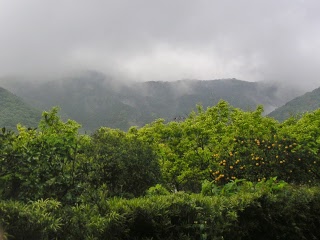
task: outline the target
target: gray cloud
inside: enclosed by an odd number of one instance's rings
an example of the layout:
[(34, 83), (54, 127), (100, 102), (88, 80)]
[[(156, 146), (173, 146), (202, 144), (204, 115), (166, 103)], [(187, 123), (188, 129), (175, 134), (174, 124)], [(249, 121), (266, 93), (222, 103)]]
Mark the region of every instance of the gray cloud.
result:
[(196, 0), (166, 0), (160, 1), (146, 0), (27, 0), (0, 0), (0, 75), (32, 75), (51, 76), (60, 75), (65, 72), (83, 69), (94, 69), (116, 77), (137, 80), (175, 80), (185, 78), (210, 79), (233, 77), (253, 81), (260, 80), (280, 82), (284, 84), (295, 84), (301, 87), (312, 88), (320, 85), (320, 70), (318, 66), (320, 55), (320, 34), (319, 30), (320, 18), (319, 13), (320, 3), (316, 0), (270, 0), (266, 1), (246, 0)]

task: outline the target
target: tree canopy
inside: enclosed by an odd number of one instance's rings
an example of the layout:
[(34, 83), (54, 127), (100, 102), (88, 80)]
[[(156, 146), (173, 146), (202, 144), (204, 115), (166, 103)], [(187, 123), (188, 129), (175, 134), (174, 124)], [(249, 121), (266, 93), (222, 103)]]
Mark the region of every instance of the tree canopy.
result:
[[(126, 239), (132, 234), (137, 239), (160, 239), (166, 235), (168, 239), (187, 238), (186, 236), (234, 236), (226, 224), (242, 229), (240, 225), (252, 216), (250, 209), (257, 211), (256, 205), (269, 204), (272, 208), (268, 214), (274, 219), (284, 219), (285, 211), (275, 206), (283, 201), (295, 207), (300, 204), (311, 209), (303, 219), (311, 219), (312, 224), (316, 224), (318, 218), (313, 215), (320, 207), (316, 203), (320, 197), (320, 191), (317, 187), (320, 179), (320, 110), (305, 114), (299, 119), (293, 117), (282, 123), (262, 115), (264, 107), (260, 106), (254, 111), (243, 111), (233, 107), (225, 101), (220, 101), (217, 105), (205, 109), (200, 106), (185, 119), (169, 122), (159, 119), (141, 128), (133, 127), (126, 132), (116, 129), (102, 127), (90, 135), (79, 133), (80, 125), (73, 120), (63, 121), (59, 116), (58, 107), (44, 113), (38, 127), (33, 129), (18, 125), (16, 132), (8, 131), (4, 127), (0, 133), (0, 236), (1, 239), (1, 225), (5, 226), (4, 232), (14, 234), (19, 239), (31, 239), (34, 235), (41, 239), (53, 239), (65, 235), (70, 239), (78, 239), (85, 235), (87, 239)], [(300, 237), (309, 231), (316, 234), (312, 227), (300, 227), (307, 230), (294, 230), (288, 235), (281, 230), (277, 236), (295, 236), (294, 231), (298, 232)], [(248, 232), (242, 232), (243, 237), (254, 236), (254, 230), (248, 225), (244, 225)], [(288, 214), (296, 221), (307, 225), (305, 220), (295, 219), (295, 213), (287, 209)], [(257, 219), (261, 222), (269, 221), (266, 216), (258, 215), (265, 220)], [(24, 230), (25, 234), (14, 233), (20, 228)], [(210, 222), (213, 215), (218, 222)], [(150, 232), (143, 231), (149, 225)], [(279, 217), (278, 212), (284, 214)], [(272, 222), (269, 226), (275, 227)]]

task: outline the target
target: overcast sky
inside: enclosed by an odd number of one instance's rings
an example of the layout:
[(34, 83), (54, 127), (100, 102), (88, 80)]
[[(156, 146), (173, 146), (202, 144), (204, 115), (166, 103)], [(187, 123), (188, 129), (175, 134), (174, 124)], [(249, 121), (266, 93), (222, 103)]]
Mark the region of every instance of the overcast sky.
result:
[(0, 76), (17, 75), (25, 75), (58, 76), (65, 72), (86, 69), (94, 69), (119, 78), (125, 78), (140, 81), (154, 80), (203, 79), (234, 78), (252, 81), (276, 81), (303, 86), (316, 87), (320, 85), (320, 0), (315, 0), (0, 0)]

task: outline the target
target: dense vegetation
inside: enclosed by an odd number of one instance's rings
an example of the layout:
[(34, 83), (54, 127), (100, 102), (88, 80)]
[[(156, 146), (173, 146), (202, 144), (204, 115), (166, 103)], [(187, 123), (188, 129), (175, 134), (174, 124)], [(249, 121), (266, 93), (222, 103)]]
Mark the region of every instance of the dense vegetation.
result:
[(278, 108), (269, 114), (269, 116), (274, 118), (280, 121), (284, 121), (285, 120), (291, 116), (300, 116), (304, 113), (308, 111), (313, 111), (320, 108), (320, 88), (317, 88), (311, 92), (305, 93), (305, 94), (294, 99), (288, 102), (284, 105)]
[(286, 86), (284, 94), (280, 94), (283, 88), (260, 82), (249, 82), (232, 79), (202, 81), (198, 80), (185, 80), (170, 82), (153, 81), (122, 84), (98, 72), (89, 71), (84, 73), (65, 78), (52, 81), (42, 81), (36, 82), (12, 80), (0, 84), (24, 99), (33, 106), (42, 110), (47, 110), (55, 106), (60, 106), (62, 115), (75, 120), (80, 123), (85, 131), (92, 132), (102, 126), (121, 129), (126, 131), (132, 126), (142, 126), (153, 121), (159, 117), (169, 121), (176, 119), (186, 118), (191, 111), (195, 109), (196, 104), (201, 103), (205, 108), (217, 104), (220, 99), (225, 99), (233, 106), (245, 110), (253, 110), (261, 103), (267, 112), (286, 103), (294, 97), (300, 94)]
[(291, 118), (282, 123), (262, 115), (263, 110), (260, 106), (254, 111), (246, 112), (230, 106), (227, 102), (221, 101), (215, 106), (204, 109), (200, 106), (184, 120), (166, 123), (160, 119), (141, 128), (131, 127), (128, 132), (107, 128), (100, 128), (91, 135), (79, 134), (80, 125), (71, 119), (64, 123), (59, 117), (57, 108), (44, 113), (37, 129), (30, 129), (19, 125), (17, 133), (3, 130), (0, 136), (0, 222), (4, 236), (10, 239), (319, 239), (320, 190), (318, 186), (320, 177), (320, 110), (306, 114), (300, 119)]
[(37, 124), (41, 115), (41, 112), (33, 108), (27, 104), (21, 99), (5, 89), (0, 87), (0, 127), (6, 126), (5, 127), (12, 130), (15, 129), (17, 124), (20, 123), (24, 124), (28, 126), (33, 127), (37, 126)]

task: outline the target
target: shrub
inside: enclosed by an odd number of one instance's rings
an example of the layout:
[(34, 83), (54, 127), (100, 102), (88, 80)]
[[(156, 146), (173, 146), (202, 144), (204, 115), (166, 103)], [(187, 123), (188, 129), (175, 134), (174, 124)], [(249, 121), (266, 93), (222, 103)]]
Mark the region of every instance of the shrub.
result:
[(19, 202), (13, 201), (0, 201), (0, 226), (3, 226), (5, 234), (11, 239), (12, 236), (15, 239), (51, 239), (61, 230), (62, 220), (59, 216), (58, 212), (61, 206), (59, 202), (52, 200), (39, 200), (28, 204), (24, 204)]
[(167, 189), (160, 184), (158, 184), (154, 186), (149, 188), (146, 192), (146, 195), (150, 196), (154, 196), (169, 195), (170, 193)]

